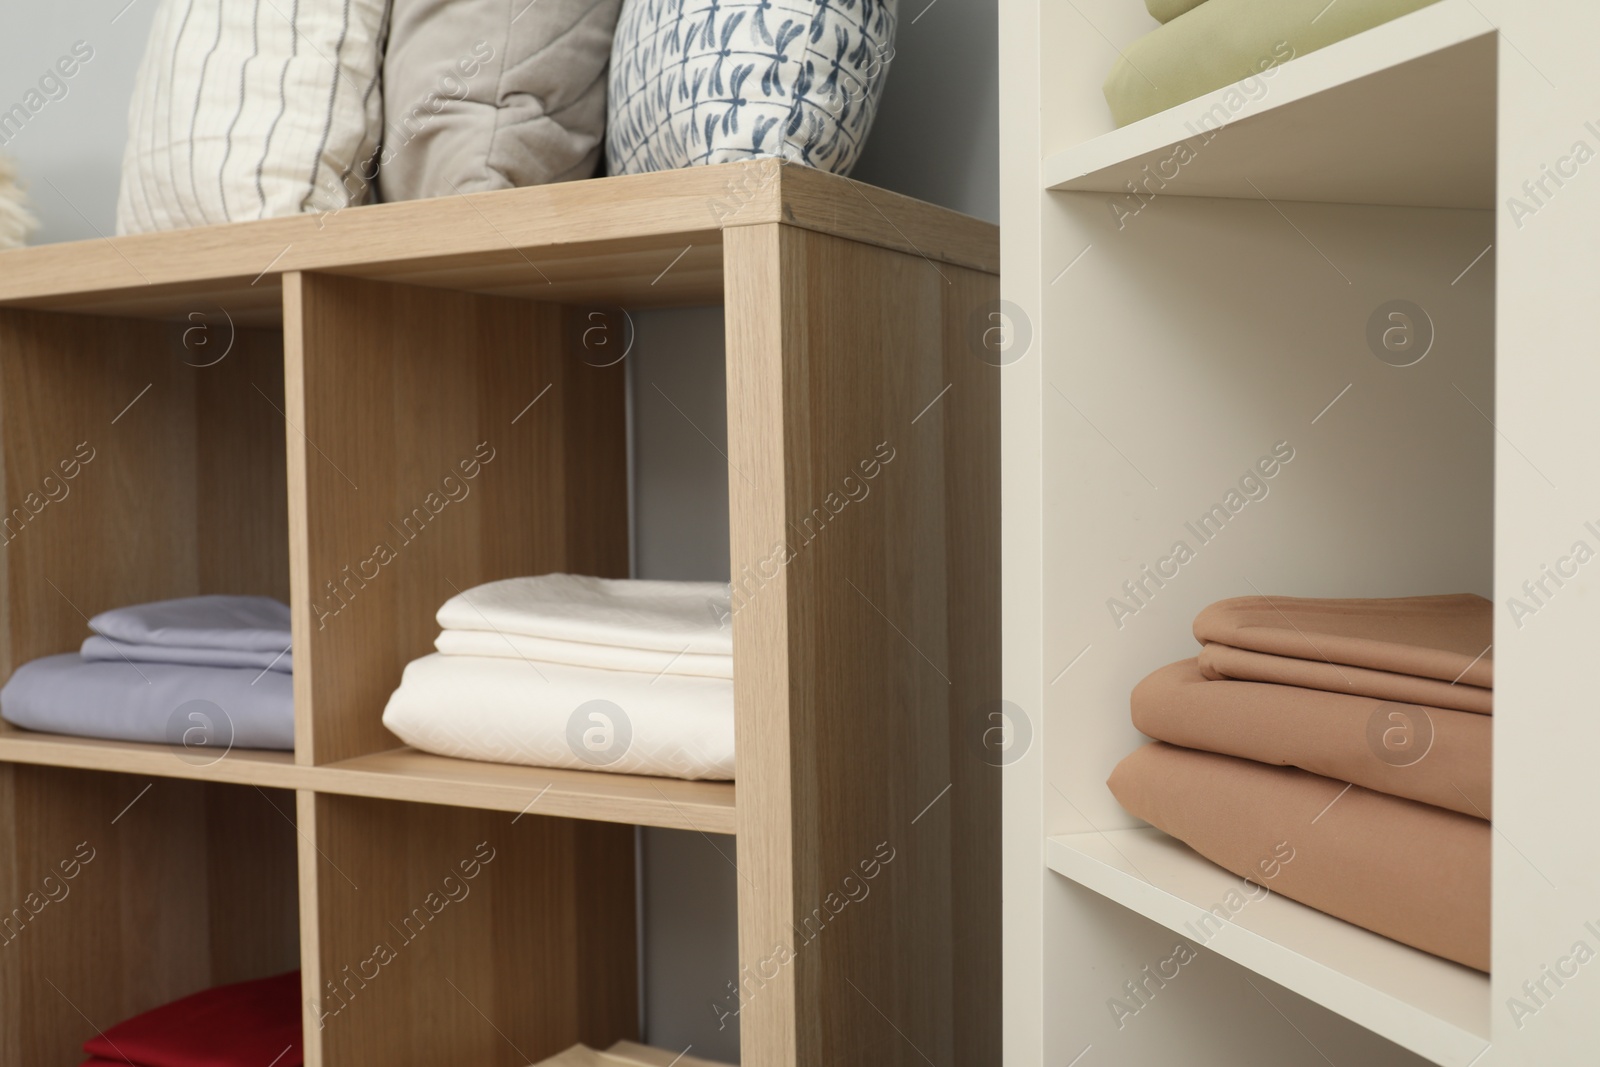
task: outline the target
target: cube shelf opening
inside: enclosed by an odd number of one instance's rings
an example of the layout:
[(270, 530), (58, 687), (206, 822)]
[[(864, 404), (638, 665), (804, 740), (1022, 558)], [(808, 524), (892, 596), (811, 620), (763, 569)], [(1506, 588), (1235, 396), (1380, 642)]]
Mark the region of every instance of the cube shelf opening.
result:
[(0, 765), (0, 820), (4, 827), (5, 912), (0, 913), (0, 974), (10, 995), (0, 1052), (8, 1062), (67, 1067), (83, 1062), (81, 1043), (123, 1019), (208, 987), (283, 973), (299, 965), (299, 935), (293, 795), (284, 791), (61, 768)]

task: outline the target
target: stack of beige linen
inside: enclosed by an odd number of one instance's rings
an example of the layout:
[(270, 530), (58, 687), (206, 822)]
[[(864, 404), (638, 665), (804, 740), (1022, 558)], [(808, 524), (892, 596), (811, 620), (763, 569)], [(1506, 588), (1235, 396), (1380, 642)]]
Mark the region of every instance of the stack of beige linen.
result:
[(1108, 782), (1125, 808), (1236, 874), (1260, 879), (1260, 861), (1288, 844), (1295, 858), (1278, 866), (1267, 888), (1357, 925), (1476, 969), (1488, 970), (1491, 793), (1492, 623), (1490, 602), (1471, 594), (1374, 600), (1321, 600), (1257, 596), (1224, 600), (1203, 610), (1193, 624), (1202, 654), (1157, 670), (1135, 688), (1131, 700), (1134, 725), (1156, 741), (1122, 760)]

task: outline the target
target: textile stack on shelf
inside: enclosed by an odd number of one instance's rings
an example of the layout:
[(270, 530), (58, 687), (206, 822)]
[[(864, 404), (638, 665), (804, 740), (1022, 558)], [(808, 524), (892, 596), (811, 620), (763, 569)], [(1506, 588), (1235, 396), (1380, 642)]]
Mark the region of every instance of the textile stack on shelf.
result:
[(91, 1056), (82, 1067), (262, 1067), (299, 1067), (304, 1063), (299, 999), (301, 972), (295, 971), (273, 977), (210, 988), (115, 1024), (84, 1043), (84, 1051)]
[(1314, 600), (1258, 596), (1224, 600), (1202, 611), (1193, 625), (1202, 655), (1157, 670), (1133, 690), (1133, 724), (1157, 741), (1122, 760), (1108, 783), (1124, 807), (1237, 875), (1350, 922), (1478, 970), (1488, 970), (1491, 783), (1492, 605), (1478, 596), (1461, 595), (1375, 600)]
[(1149, 11), (1162, 25), (1123, 50), (1102, 88), (1117, 125), (1125, 125), (1238, 82), (1239, 108), (1266, 94), (1269, 80), (1282, 64), (1432, 4), (1436, 0), (1348, 0), (1332, 5), (1323, 0), (1145, 0)]
[(294, 736), (289, 607), (268, 597), (211, 595), (147, 603), (103, 612), (88, 620), (92, 632), (78, 652), (43, 657), (20, 666), (0, 692), (0, 715), (12, 724), (33, 730), (115, 740), (229, 748), (293, 750)]
[(384, 714), (384, 724), (411, 746), (444, 755), (505, 763), (698, 779), (732, 779), (734, 768), (733, 670), (729, 588), (724, 584), (608, 579), (554, 574), (495, 581), (457, 594), (440, 608), (437, 652), (410, 663)]

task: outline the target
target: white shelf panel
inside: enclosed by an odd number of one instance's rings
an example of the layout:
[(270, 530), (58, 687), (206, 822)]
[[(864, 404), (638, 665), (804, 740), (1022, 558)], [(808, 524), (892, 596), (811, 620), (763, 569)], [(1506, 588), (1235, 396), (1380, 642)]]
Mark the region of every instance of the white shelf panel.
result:
[[(1129, 181), (1141, 185), (1152, 174), (1167, 181), (1146, 186), (1158, 196), (1168, 195), (1490, 209), (1495, 205), (1497, 35), (1468, 0), (1444, 1), (1287, 63), (1273, 73), (1254, 101), (1230, 86), (1044, 158), (1043, 177), (1047, 189), (1127, 194)], [(1187, 145), (1193, 157), (1179, 162), (1179, 145)], [(1226, 116), (1201, 125), (1205, 115)]]
[(1049, 837), (1046, 863), (1052, 870), (1445, 1067), (1469, 1067), (1488, 1045), (1490, 990), (1488, 976), (1402, 945), (1275, 894), (1253, 901), (1207, 939), (1197, 936), (1198, 922), (1241, 881), (1159, 830), (1145, 828)]

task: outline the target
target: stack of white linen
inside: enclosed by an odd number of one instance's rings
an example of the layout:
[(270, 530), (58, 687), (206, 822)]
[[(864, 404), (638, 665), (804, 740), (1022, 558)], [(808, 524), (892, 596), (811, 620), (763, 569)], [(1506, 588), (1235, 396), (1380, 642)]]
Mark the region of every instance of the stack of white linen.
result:
[(78, 652), (38, 658), (17, 669), (0, 692), (0, 714), (14, 725), (40, 731), (127, 741), (180, 744), (186, 747), (293, 749), (293, 718), (289, 607), (268, 597), (208, 595), (141, 604), (106, 611), (88, 620), (92, 632)]
[(697, 779), (732, 779), (734, 772), (733, 672), (729, 586), (719, 583), (624, 580), (553, 574), (495, 581), (455, 595), (439, 609), (437, 651), (409, 664), (384, 713), (384, 724), (410, 746), (442, 755), (517, 764)]

